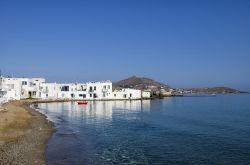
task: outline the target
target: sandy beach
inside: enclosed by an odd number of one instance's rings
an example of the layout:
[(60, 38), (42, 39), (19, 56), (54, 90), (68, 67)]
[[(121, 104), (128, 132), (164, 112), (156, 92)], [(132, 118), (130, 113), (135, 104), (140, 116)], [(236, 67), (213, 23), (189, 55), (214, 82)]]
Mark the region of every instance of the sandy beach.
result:
[(44, 157), (46, 146), (48, 140), (51, 136), (54, 131), (52, 122), (48, 121), (44, 115), (30, 108), (29, 106), (33, 101), (15, 101), (3, 105), (2, 109), (0, 112), (0, 165), (5, 165), (9, 164), (18, 165), (28, 165), (33, 164), (42, 165), (46, 164)]

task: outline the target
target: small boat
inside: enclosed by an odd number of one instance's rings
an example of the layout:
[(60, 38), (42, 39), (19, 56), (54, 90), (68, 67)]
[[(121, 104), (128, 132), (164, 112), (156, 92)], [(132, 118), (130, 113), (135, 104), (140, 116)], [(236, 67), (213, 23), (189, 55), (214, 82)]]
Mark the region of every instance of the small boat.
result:
[(78, 105), (84, 105), (88, 104), (88, 102), (82, 101), (78, 101), (78, 103), (77, 101)]

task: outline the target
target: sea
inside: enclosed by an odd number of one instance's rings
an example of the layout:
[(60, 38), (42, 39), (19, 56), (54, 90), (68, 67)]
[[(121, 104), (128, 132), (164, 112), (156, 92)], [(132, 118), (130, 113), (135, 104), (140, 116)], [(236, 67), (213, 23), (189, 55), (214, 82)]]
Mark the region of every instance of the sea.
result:
[(149, 100), (119, 101), (91, 101), (86, 105), (79, 105), (75, 102), (45, 103), (38, 104), (37, 110), (47, 116), (48, 120), (54, 122), (56, 130), (48, 142), (45, 155), (46, 160), (49, 165), (112, 165), (119, 164), (130, 165), (240, 165), (250, 165), (250, 94), (222, 94), (220, 95), (203, 95), (176, 97), (169, 97), (162, 99)]

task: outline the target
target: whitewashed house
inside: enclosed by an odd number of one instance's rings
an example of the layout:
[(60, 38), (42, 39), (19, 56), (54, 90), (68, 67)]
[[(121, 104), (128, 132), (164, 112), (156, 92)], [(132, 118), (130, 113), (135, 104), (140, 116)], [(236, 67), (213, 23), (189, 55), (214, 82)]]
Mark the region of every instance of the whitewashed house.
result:
[(74, 90), (74, 85), (72, 84), (58, 84), (58, 90), (59, 88), (58, 93), (58, 99), (70, 99), (72, 98), (73, 100), (74, 96), (73, 98), (73, 93), (75, 89)]
[(7, 91), (4, 89), (3, 78), (4, 77), (0, 76), (0, 107), (2, 103), (3, 105), (3, 103), (7, 102), (7, 98), (6, 97)]
[(113, 91), (113, 99), (123, 100), (126, 99), (124, 100), (129, 99), (141, 99), (141, 90), (126, 88), (122, 88), (124, 89), (118, 90)]
[(107, 81), (95, 82), (90, 82), (86, 83), (88, 95), (89, 100), (90, 99), (97, 99), (101, 100), (106, 99), (111, 99), (112, 97), (112, 82), (108, 80)]
[(161, 95), (166, 96), (171, 96), (173, 92), (173, 89), (165, 90), (166, 89), (161, 89), (160, 92)]
[(1, 90), (3, 94), (4, 92), (4, 94), (3, 98), (7, 100), (7, 101), (12, 100), (20, 100), (21, 98), (21, 85), (19, 80), (15, 78), (7, 78), (1, 77)]
[(62, 84), (58, 84), (59, 88), (57, 97), (59, 98), (57, 99), (64, 99), (83, 100), (98, 100), (111, 99), (112, 97), (112, 82), (110, 81), (103, 81), (99, 82), (94, 82), (80, 83)]
[(146, 98), (150, 98), (150, 92), (143, 91), (134, 89), (125, 88), (118, 90), (113, 91), (112, 86), (112, 82), (108, 80), (106, 81), (93, 82), (81, 83), (67, 83), (63, 84), (53, 83), (45, 83), (45, 78), (12, 78), (0, 77), (0, 96), (2, 101), (4, 99), (8, 101), (11, 100), (17, 100), (30, 98), (34, 98), (46, 100), (66, 99), (69, 100), (126, 100)]
[(42, 83), (40, 87), (40, 92), (39, 90), (40, 96), (40, 98), (44, 99), (48, 99), (52, 100), (54, 99), (58, 99), (58, 95), (59, 87), (57, 83)]
[(21, 99), (32, 98), (41, 98), (40, 88), (42, 83), (45, 83), (45, 79), (43, 78), (19, 78), (19, 80), (21, 84)]
[(45, 79), (41, 78), (31, 78), (33, 79), (25, 78), (15, 78), (5, 77), (1, 77), (0, 80), (0, 90), (5, 93), (3, 97), (7, 99), (8, 101), (11, 100), (17, 100), (29, 98), (40, 98), (41, 96), (39, 95), (40, 85), (45, 82)]
[(112, 82), (108, 80), (108, 81), (93, 82), (81, 83), (59, 84), (51, 84), (47, 85), (47, 83), (46, 83), (41, 86), (44, 86), (47, 90), (43, 89), (41, 98), (44, 99), (53, 99), (51, 98), (58, 99), (81, 100), (123, 100), (138, 99), (145, 98), (150, 98), (150, 92), (143, 92), (140, 90), (125, 88), (124, 88), (120, 90), (112, 90)]
[(140, 97), (145, 98), (150, 98), (151, 96), (151, 92), (149, 91), (142, 91), (142, 96)]

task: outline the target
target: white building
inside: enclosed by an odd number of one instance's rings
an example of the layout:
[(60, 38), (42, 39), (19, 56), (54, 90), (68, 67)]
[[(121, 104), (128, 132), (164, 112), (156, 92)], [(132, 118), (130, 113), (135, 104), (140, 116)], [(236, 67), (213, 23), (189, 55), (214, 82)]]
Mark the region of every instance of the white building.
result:
[(21, 84), (21, 99), (30, 98), (41, 98), (40, 88), (42, 83), (45, 83), (45, 79), (43, 78), (19, 78), (19, 80)]
[(20, 80), (16, 78), (7, 78), (1, 77), (0, 80), (0, 88), (3, 94), (4, 92), (4, 95), (2, 97), (8, 101), (9, 100), (20, 100), (21, 98), (21, 87)]
[(149, 91), (142, 91), (142, 98), (150, 98), (151, 96), (151, 92)]
[(2, 103), (3, 104), (4, 103), (8, 100), (4, 98), (6, 97), (5, 96), (7, 92), (1, 88), (3, 88), (2, 76), (0, 76), (0, 107)]
[(93, 82), (81, 83), (67, 83), (63, 84), (53, 83), (45, 83), (45, 78), (12, 78), (0, 77), (0, 96), (2, 100), (4, 99), (8, 101), (11, 100), (17, 100), (29, 98), (34, 98), (48, 100), (62, 99), (73, 100), (125, 100), (146, 98), (150, 98), (150, 92), (147, 92), (139, 90), (126, 88), (119, 90), (113, 91), (112, 86), (112, 82), (108, 80), (108, 81)]
[(45, 79), (41, 78), (31, 78), (33, 79), (25, 78), (12, 78), (6, 77), (8, 78), (2, 77), (0, 77), (0, 91), (2, 91), (2, 93), (5, 93), (3, 97), (8, 101), (11, 100), (18, 100), (28, 98), (40, 98), (39, 91), (40, 85), (43, 83), (45, 83)]
[(54, 83), (42, 83), (40, 87), (40, 92), (39, 90), (40, 96), (40, 98), (47, 99), (57, 99), (58, 97), (58, 93), (59, 89), (58, 84)]
[(165, 90), (166, 89), (161, 89), (160, 92), (161, 95), (166, 96), (171, 96), (173, 92), (173, 89)]
[(120, 90), (117, 90), (113, 91), (113, 99), (119, 99), (117, 100), (126, 99), (140, 99), (142, 98), (142, 94), (141, 90), (132, 89), (128, 88), (124, 88)]
[(90, 82), (86, 83), (87, 87), (87, 91), (89, 95), (90, 100), (91, 98), (98, 99), (112, 99), (112, 82), (108, 80), (107, 81), (95, 82)]
[[(59, 84), (57, 84), (57, 90), (56, 90), (52, 92), (57, 92), (57, 97), (59, 99), (64, 99), (83, 100), (103, 100), (112, 99), (112, 82), (110, 81), (102, 81), (100, 82), (95, 82), (79, 83)], [(56, 94), (54, 93), (53, 93), (54, 97)]]

